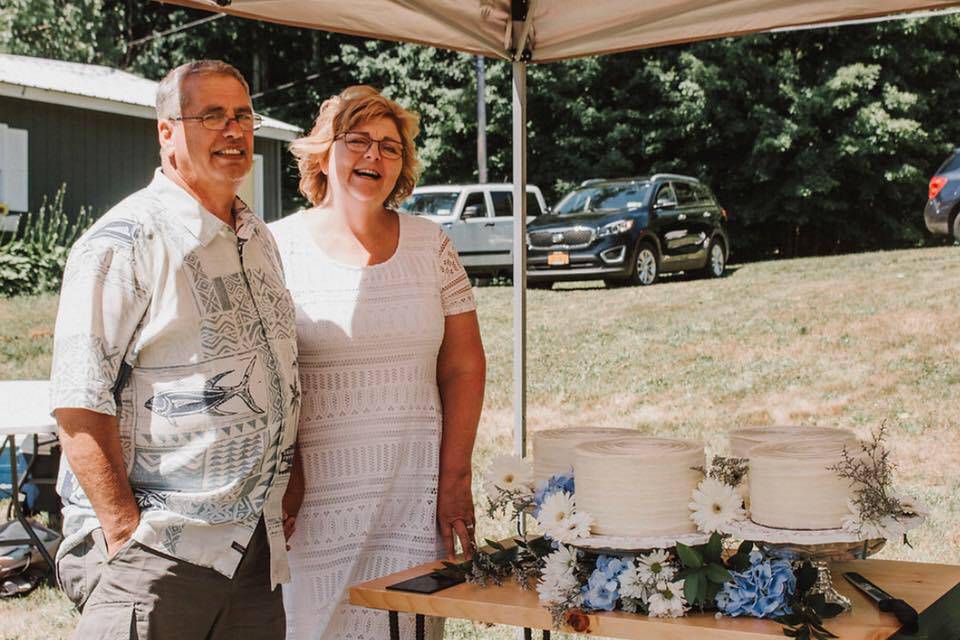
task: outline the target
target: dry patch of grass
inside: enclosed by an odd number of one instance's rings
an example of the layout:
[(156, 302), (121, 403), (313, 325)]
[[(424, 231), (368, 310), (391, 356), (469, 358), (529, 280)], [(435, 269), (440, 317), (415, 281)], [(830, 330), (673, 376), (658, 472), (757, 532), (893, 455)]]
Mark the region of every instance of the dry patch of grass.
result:
[(57, 302), (57, 295), (42, 295), (34, 297), (0, 300), (0, 379), (43, 379), (49, 376), (52, 351), (52, 340)]
[[(901, 488), (932, 506), (930, 522), (910, 536), (914, 548), (891, 543), (881, 556), (929, 562), (960, 563), (960, 476), (953, 467), (960, 456), (960, 339), (955, 322), (960, 303), (960, 249), (940, 248), (761, 263), (743, 266), (724, 279), (707, 281), (671, 278), (653, 287), (609, 290), (592, 283), (559, 286), (555, 291), (530, 290), (528, 300), (528, 430), (580, 424), (632, 427), (652, 434), (703, 439), (711, 451), (726, 451), (726, 432), (735, 427), (787, 423), (847, 427), (863, 435), (885, 422), (898, 461)], [(481, 506), (480, 478), (492, 455), (512, 451), (512, 293), (506, 286), (476, 289), (488, 365), (488, 390), (475, 455), (477, 501)], [(53, 326), (54, 296), (0, 302), (0, 378), (45, 377), (49, 367), (50, 338), (42, 330)], [(47, 589), (20, 601), (0, 601), (0, 620), (22, 639), (64, 637), (74, 618), (60, 595)], [(449, 621), (447, 637), (457, 640), (515, 638), (512, 630)], [(480, 537), (501, 537), (512, 534), (509, 523), (480, 518)]]
[(78, 618), (76, 612), (59, 590), (48, 586), (40, 586), (27, 597), (12, 599), (0, 599), (0, 640), (65, 640), (69, 638)]

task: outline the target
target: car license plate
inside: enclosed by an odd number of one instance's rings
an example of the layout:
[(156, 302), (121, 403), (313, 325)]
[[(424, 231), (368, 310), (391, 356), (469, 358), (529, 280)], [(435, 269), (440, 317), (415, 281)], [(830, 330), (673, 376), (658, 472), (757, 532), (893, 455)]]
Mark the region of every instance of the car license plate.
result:
[(547, 262), (549, 266), (565, 266), (569, 265), (569, 254), (565, 252), (556, 251), (558, 252), (551, 252), (547, 257)]

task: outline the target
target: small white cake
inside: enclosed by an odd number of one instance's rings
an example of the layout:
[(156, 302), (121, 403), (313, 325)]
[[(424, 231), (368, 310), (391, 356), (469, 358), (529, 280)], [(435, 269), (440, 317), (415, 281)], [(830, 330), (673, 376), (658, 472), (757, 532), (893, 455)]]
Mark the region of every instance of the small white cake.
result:
[(697, 530), (690, 516), (689, 504), (694, 491), (703, 477), (702, 469), (705, 463), (703, 443), (676, 439), (641, 437), (631, 437), (584, 444), (576, 448), (574, 464), (577, 508), (589, 513), (595, 522), (590, 531), (597, 535), (640, 537), (691, 533)]
[(830, 468), (841, 462), (844, 445), (852, 456), (860, 455), (859, 445), (841, 440), (818, 440), (771, 443), (756, 446), (751, 449), (749, 462), (751, 519), (758, 524), (769, 527), (806, 530), (833, 529), (840, 528), (848, 511), (848, 501), (853, 495), (853, 485)]
[(856, 443), (856, 436), (852, 431), (838, 428), (810, 426), (760, 426), (732, 430), (729, 434), (731, 452), (733, 457), (749, 458), (749, 451), (752, 447), (764, 444), (791, 441), (803, 441), (825, 439)]
[(574, 449), (581, 444), (619, 437), (639, 436), (638, 432), (631, 429), (621, 428), (607, 428), (582, 426), (565, 428), (551, 429), (534, 432), (532, 439), (532, 450), (534, 470), (534, 480), (537, 485), (555, 475), (570, 473), (573, 469)]

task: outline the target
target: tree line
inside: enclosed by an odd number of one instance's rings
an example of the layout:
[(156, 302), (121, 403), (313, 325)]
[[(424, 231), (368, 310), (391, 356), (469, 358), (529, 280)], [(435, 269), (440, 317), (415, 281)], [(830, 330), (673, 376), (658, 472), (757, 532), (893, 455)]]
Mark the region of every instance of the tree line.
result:
[[(711, 186), (731, 216), (731, 233), (736, 259), (786, 257), (917, 246), (939, 242), (927, 233), (922, 217), (928, 179), (958, 139), (958, 120), (952, 117), (960, 100), (960, 15), (730, 38), (529, 67), (529, 178), (554, 204), (571, 187), (588, 178), (633, 176), (668, 171), (696, 175)], [(113, 66), (155, 79), (180, 62), (212, 56), (232, 62), (250, 79), (256, 110), (308, 129), (322, 100), (350, 84), (369, 83), (421, 114), (422, 133), (418, 141), (425, 167), (422, 184), (476, 181), (476, 82), (474, 58), (466, 54), (223, 17), (194, 24), (209, 13), (129, 0), (0, 0), (0, 51)], [(510, 66), (502, 61), (486, 61), (488, 165), (491, 182), (511, 179)], [(286, 165), (287, 208), (297, 207), (295, 165)]]

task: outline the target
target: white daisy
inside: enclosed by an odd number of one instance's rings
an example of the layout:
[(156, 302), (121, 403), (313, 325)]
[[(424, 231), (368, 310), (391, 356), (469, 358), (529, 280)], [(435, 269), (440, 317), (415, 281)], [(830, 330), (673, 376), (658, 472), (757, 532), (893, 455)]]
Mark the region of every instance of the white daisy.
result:
[(537, 520), (545, 535), (562, 543), (567, 543), (579, 538), (589, 535), (589, 528), (592, 523), (592, 518), (587, 513), (577, 513), (574, 496), (564, 491), (560, 491), (549, 495), (543, 502)]
[(896, 539), (902, 537), (906, 532), (906, 517), (885, 516), (877, 520), (868, 520), (864, 519), (856, 504), (852, 500), (848, 500), (848, 514), (844, 518), (841, 525), (843, 530), (857, 534), (862, 540), (885, 539)]
[(568, 543), (581, 538), (590, 536), (590, 528), (593, 523), (593, 519), (588, 513), (580, 511), (576, 511), (566, 522), (563, 532), (558, 531), (558, 536), (555, 538), (560, 542)]
[(620, 591), (621, 597), (635, 599), (646, 603), (648, 595), (648, 588), (647, 581), (641, 576), (639, 566), (636, 559), (631, 559), (627, 568), (619, 575)]
[(575, 573), (577, 562), (577, 552), (575, 548), (569, 548), (560, 544), (556, 551), (547, 556), (537, 588), (540, 601), (545, 603), (562, 602), (568, 599), (570, 592), (579, 586)]
[(533, 473), (532, 468), (528, 461), (511, 455), (499, 455), (493, 459), (490, 469), (486, 476), (485, 490), (492, 497), (496, 497), (497, 490), (521, 492), (533, 492)]
[(686, 610), (686, 602), (683, 592), (684, 580), (659, 583), (655, 591), (651, 593), (648, 603), (649, 616), (654, 617), (682, 617)]
[(898, 494), (895, 497), (899, 503), (901, 508), (901, 514), (907, 518), (918, 517), (924, 519), (930, 515), (929, 507), (917, 500), (909, 496)]
[(746, 514), (742, 506), (742, 499), (734, 488), (721, 482), (714, 478), (706, 477), (694, 491), (689, 506), (692, 512), (690, 517), (696, 524), (699, 530), (706, 533), (718, 532), (726, 533), (733, 522), (740, 521), (746, 519)]
[(647, 584), (655, 584), (661, 581), (668, 581), (672, 579), (675, 574), (676, 569), (670, 563), (670, 554), (665, 550), (659, 549), (640, 557), (638, 569), (641, 577)]

